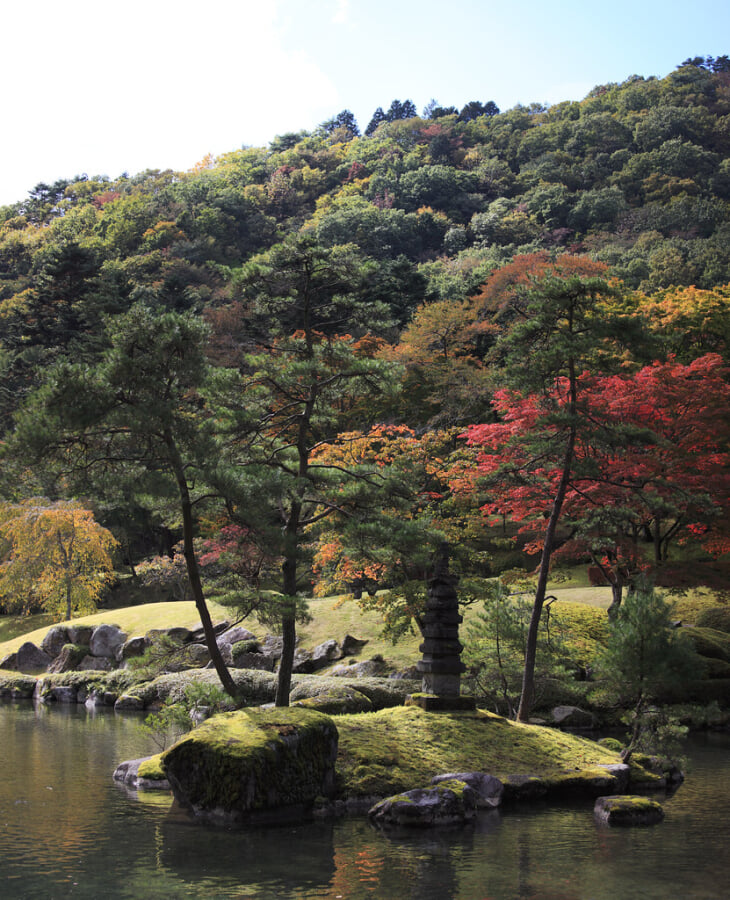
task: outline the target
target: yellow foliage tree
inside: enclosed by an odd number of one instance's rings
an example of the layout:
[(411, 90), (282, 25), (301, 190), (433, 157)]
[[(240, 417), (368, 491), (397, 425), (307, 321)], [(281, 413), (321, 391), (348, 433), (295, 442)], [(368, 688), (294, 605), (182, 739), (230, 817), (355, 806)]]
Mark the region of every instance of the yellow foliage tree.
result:
[(31, 603), (37, 603), (60, 619), (95, 612), (98, 599), (113, 575), (112, 554), (117, 542), (110, 532), (95, 521), (92, 512), (73, 501), (51, 502), (44, 498), (34, 498), (20, 503), (0, 505), (0, 596), (6, 608), (27, 612)]

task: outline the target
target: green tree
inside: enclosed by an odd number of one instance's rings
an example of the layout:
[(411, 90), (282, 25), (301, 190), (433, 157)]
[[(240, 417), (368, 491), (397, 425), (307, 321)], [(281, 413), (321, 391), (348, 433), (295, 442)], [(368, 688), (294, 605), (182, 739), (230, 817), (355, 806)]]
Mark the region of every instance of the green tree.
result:
[(622, 754), (626, 762), (636, 749), (648, 749), (643, 742), (651, 731), (653, 717), (649, 715), (651, 705), (690, 678), (696, 677), (700, 666), (699, 660), (690, 643), (682, 639), (680, 631), (673, 626), (671, 619), (672, 611), (670, 605), (648, 585), (642, 585), (627, 595), (610, 627), (609, 639), (598, 661), (599, 675), (610, 698), (624, 708), (631, 707), (631, 731), (629, 744)]
[(101, 493), (111, 480), (116, 491), (126, 488), (133, 496), (175, 501), (182, 521), (183, 549), (191, 588), (214, 665), (225, 690), (235, 698), (236, 687), (218, 649), (194, 547), (196, 505), (206, 492), (203, 474), (217, 455), (211, 421), (199, 392), (209, 374), (204, 352), (208, 329), (192, 313), (159, 313), (143, 305), (136, 305), (128, 312), (107, 322), (109, 345), (95, 365), (63, 363), (51, 370), (45, 384), (32, 396), (19, 417), (13, 444), (20, 453), (32, 453), (38, 463), (54, 456), (62, 473), (95, 475), (95, 489)]
[(314, 526), (362, 501), (361, 489), (377, 489), (376, 481), (352, 467), (327, 464), (317, 456), (346, 427), (365, 413), (364, 404), (392, 386), (391, 365), (374, 358), (374, 344), (368, 340), (364, 329), (382, 324), (380, 304), (361, 302), (356, 291), (360, 276), (360, 262), (352, 247), (321, 248), (311, 237), (298, 235), (255, 260), (234, 277), (237, 287), (250, 298), (245, 314), (250, 327), (242, 368), (218, 374), (214, 396), (218, 416), (227, 432), (224, 442), (229, 451), (221, 465), (222, 490), (230, 499), (233, 518), (258, 536), (280, 560), (280, 573), (276, 583), (281, 595), (283, 652), (278, 674), (276, 705), (288, 705), (296, 635), (297, 595), (311, 590), (311, 563), (306, 554), (307, 535)]

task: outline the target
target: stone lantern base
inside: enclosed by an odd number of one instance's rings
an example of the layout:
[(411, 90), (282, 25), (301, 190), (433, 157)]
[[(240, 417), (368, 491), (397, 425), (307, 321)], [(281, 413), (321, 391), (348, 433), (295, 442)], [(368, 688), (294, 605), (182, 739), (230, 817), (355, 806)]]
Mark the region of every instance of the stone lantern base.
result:
[(405, 706), (416, 706), (424, 710), (433, 712), (438, 711), (472, 711), (476, 710), (476, 701), (474, 697), (453, 695), (454, 696), (446, 696), (424, 693), (417, 693), (419, 694), (408, 695), (405, 701)]

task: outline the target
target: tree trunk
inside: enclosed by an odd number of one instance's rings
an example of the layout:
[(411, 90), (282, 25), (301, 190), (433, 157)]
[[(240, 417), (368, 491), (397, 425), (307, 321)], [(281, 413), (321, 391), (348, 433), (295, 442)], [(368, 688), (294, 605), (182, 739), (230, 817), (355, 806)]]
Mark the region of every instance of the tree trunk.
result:
[(297, 535), (299, 516), (299, 506), (295, 503), (289, 518), (285, 543), (285, 556), (282, 567), (284, 601), (287, 605), (282, 613), (282, 636), (283, 640), (282, 655), (279, 665), (275, 706), (288, 706), (296, 642), (296, 626), (295, 611), (297, 583), (296, 579), (297, 557)]
[(209, 611), (204, 596), (201, 578), (193, 543), (194, 530), (193, 526), (192, 505), (184, 466), (175, 442), (171, 435), (166, 434), (165, 439), (169, 450), (171, 463), (178, 486), (183, 523), (183, 541), (184, 555), (191, 589), (205, 635), (206, 644), (218, 676), (225, 691), (237, 702), (239, 701), (238, 689), (221, 655)]
[[(550, 559), (555, 546), (556, 531), (566, 494), (573, 463), (576, 435), (576, 425), (572, 423), (563, 460), (561, 478), (553, 502), (544, 538), (534, 602), (527, 635), (522, 691), (516, 719), (524, 723), (528, 720), (535, 696), (535, 670), (538, 635), (542, 610), (545, 598), (550, 567)], [(574, 398), (571, 407), (575, 410)]]

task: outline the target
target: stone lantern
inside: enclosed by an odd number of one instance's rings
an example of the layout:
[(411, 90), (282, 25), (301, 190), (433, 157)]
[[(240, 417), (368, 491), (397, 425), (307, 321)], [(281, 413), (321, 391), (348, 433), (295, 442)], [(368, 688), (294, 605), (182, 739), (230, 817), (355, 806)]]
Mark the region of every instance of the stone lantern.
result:
[(440, 550), (433, 573), (428, 583), (428, 592), (422, 630), (424, 639), (419, 649), (423, 656), (416, 666), (423, 676), (423, 694), (411, 698), (411, 703), (427, 709), (475, 709), (474, 698), (460, 696), (460, 676), (466, 669), (460, 658), (463, 647), (459, 640), (459, 625), (464, 621), (458, 610), (458, 599), (456, 588), (458, 577), (449, 573), (448, 548), (444, 545)]

